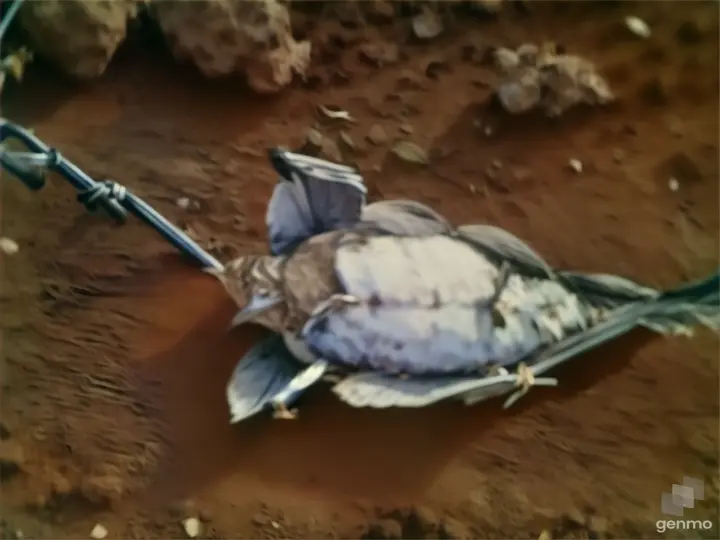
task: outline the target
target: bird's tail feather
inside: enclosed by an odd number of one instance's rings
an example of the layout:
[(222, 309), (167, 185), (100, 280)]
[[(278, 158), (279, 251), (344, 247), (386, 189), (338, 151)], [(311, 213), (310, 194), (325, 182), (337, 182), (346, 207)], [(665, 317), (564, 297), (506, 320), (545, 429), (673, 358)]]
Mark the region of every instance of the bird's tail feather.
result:
[(542, 364), (543, 371), (572, 357), (587, 351), (624, 334), (638, 326), (643, 326), (659, 333), (690, 333), (696, 326), (705, 326), (716, 331), (720, 329), (720, 272), (705, 279), (664, 293), (644, 288), (629, 281), (611, 276), (599, 275), (595, 276), (563, 273), (561, 277), (570, 281), (580, 293), (593, 303), (611, 308), (607, 319), (592, 327), (551, 346), (543, 353), (536, 365)]

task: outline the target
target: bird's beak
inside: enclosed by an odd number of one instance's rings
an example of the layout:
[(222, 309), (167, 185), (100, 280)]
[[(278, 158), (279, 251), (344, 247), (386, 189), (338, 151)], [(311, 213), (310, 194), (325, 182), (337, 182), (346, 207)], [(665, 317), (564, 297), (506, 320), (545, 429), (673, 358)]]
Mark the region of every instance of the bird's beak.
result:
[(259, 315), (275, 307), (284, 300), (280, 297), (264, 297), (254, 296), (246, 306), (235, 315), (230, 324), (229, 330), (251, 321)]
[(225, 284), (226, 280), (226, 275), (225, 277), (224, 269), (220, 269), (209, 266), (202, 269), (203, 272), (212, 276), (216, 278), (224, 284)]

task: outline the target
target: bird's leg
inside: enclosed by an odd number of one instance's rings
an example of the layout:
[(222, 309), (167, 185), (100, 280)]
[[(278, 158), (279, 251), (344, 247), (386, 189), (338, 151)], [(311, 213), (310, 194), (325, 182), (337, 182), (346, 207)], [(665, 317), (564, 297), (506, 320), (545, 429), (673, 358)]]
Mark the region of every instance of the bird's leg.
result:
[(310, 387), (321, 379), (328, 369), (329, 365), (325, 360), (319, 359), (298, 374), (281, 390), (276, 394), (271, 401), (273, 409), (273, 417), (277, 419), (293, 419), (297, 418), (297, 409), (292, 410), (288, 409), (287, 403), (293, 403)]
[(274, 419), (293, 420), (297, 418), (298, 414), (298, 409), (288, 409), (285, 403), (281, 401), (272, 401), (273, 411), (273, 415), (272, 415)]
[(508, 283), (512, 268), (511, 268), (510, 264), (505, 261), (501, 266), (495, 280), (495, 290), (492, 296), (488, 301), (487, 305), (491, 309), (494, 307)]

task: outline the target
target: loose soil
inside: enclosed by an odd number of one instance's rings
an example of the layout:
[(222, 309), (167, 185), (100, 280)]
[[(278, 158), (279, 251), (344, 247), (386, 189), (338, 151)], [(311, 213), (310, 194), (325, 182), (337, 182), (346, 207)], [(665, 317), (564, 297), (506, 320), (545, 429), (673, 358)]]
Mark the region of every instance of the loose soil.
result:
[[(561, 383), (557, 390), (538, 389), (509, 412), (497, 401), (473, 407), (446, 405), (419, 411), (352, 410), (321, 390), (312, 395), (295, 423), (258, 418), (236, 427), (228, 425), (224, 386), (236, 362), (263, 331), (256, 329), (226, 332), (233, 306), (220, 288), (135, 218), (120, 226), (86, 213), (67, 184), (56, 178), (35, 194), (13, 180), (2, 181), (3, 233), (20, 243), (20, 253), (5, 258), (1, 300), (3, 337), (1, 450), (3, 527), (6, 538), (86, 538), (97, 521), (109, 528), (111, 538), (182, 537), (181, 519), (200, 516), (206, 538), (393, 538), (536, 537), (545, 529), (555, 537), (657, 537), (661, 494), (687, 475), (705, 480), (705, 496), (685, 517), (713, 520), (715, 529), (692, 534), (718, 538), (718, 340), (705, 331), (692, 338), (661, 338), (639, 331), (578, 360), (558, 373)], [(79, 87), (37, 64), (20, 87), (8, 87), (3, 114), (28, 126), (92, 176), (116, 178), (169, 218), (232, 253), (266, 251), (264, 212), (275, 178), (263, 152), (273, 146), (300, 147), (320, 104), (341, 106), (359, 120), (348, 132), (361, 149), (345, 155), (360, 165), (374, 198), (413, 198), (430, 204), (457, 223), (480, 222), (499, 225), (528, 240), (557, 267), (621, 274), (659, 288), (712, 273), (718, 264), (718, 2), (648, 3), (531, 3), (528, 16), (510, 11), (496, 20), (458, 20), (446, 36), (427, 43), (405, 43), (397, 56), (384, 51), (380, 68), (358, 53), (367, 44), (404, 43), (405, 22), (349, 29), (317, 16), (306, 29), (324, 51), (309, 81), (268, 99), (250, 95), (238, 80), (204, 81), (143, 40), (125, 47), (103, 79)], [(620, 99), (613, 107), (577, 110), (554, 122), (535, 115), (508, 118), (488, 103), (494, 76), (483, 58), (486, 44), (509, 46), (552, 40), (596, 63)], [(412, 167), (394, 160), (387, 151), (404, 123), (412, 127), (412, 139), (431, 153), (431, 167)], [(629, 13), (642, 17), (654, 31), (648, 41), (632, 37), (621, 22)], [(376, 123), (389, 140), (376, 146), (364, 140)], [(179, 196), (199, 203), (186, 210), (177, 206)], [(568, 167), (570, 158), (584, 163), (580, 174)]]

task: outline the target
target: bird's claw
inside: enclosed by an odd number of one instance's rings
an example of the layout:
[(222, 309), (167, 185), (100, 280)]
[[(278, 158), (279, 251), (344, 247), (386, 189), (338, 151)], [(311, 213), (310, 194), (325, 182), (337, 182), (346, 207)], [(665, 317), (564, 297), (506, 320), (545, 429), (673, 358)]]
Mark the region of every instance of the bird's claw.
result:
[(292, 420), (297, 419), (298, 415), (298, 409), (288, 409), (284, 402), (273, 402), (273, 419)]

